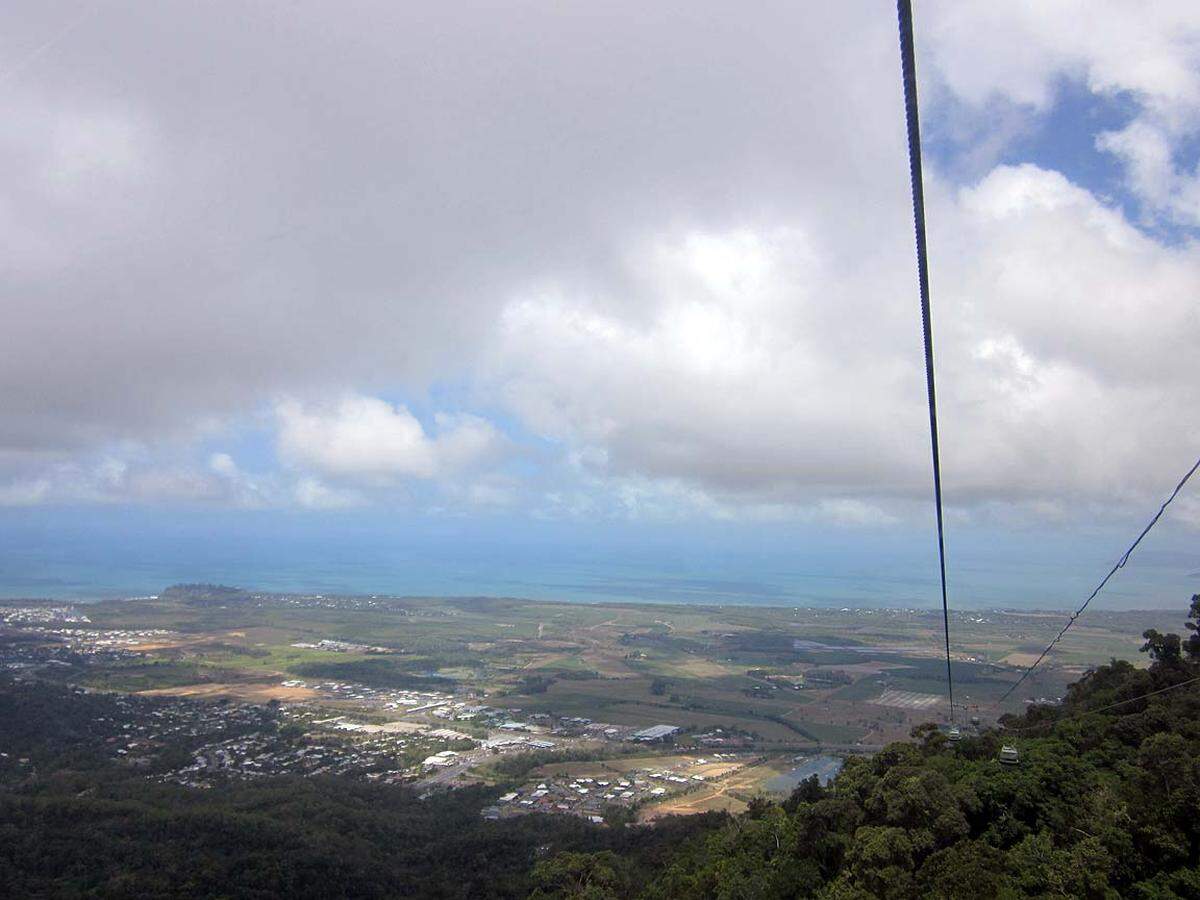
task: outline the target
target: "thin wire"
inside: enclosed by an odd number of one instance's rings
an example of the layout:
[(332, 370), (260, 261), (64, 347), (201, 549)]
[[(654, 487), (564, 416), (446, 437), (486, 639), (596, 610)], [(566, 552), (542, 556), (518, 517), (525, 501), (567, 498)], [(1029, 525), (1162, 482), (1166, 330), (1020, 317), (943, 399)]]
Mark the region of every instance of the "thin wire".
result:
[(942, 495), (930, 301), (919, 120), (911, 0), (897, 0), (898, 13), (914, 219), (924, 345), (926, 384), (929, 415), (944, 631), (947, 683), (950, 706), (950, 721), (954, 723), (955, 709), (950, 650)]
[(1000, 699), (1001, 704), (1018, 688), (1059, 642), (1091, 602), (1100, 592), (1117, 571), (1126, 565), (1135, 549), (1160, 519), (1168, 507), (1191, 477), (1200, 467), (1200, 458), (1196, 463), (1189, 469), (1157, 512), (1132, 544), (1075, 613), (1071, 615), (1059, 633), (1045, 648), (1034, 663), (1029, 666), (1017, 681), (1005, 693)]
[(1164, 693), (1200, 681), (1200, 675), (1190, 679), (1150, 692), (1110, 704), (1100, 708), (1087, 710), (1057, 719), (1051, 720), (1022, 728), (1012, 728), (1001, 725), (1006, 731), (1021, 733), (1056, 724), (1086, 715), (1100, 713), (1135, 701)]

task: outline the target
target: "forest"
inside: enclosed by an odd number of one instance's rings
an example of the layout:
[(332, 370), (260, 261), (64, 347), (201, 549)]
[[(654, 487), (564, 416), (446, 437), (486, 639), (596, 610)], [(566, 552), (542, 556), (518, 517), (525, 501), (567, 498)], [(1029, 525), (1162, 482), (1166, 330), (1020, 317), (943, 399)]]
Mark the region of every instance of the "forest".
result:
[[(97, 724), (113, 715), (111, 696), (0, 676), (0, 722), (6, 723), (0, 767), (0, 895), (30, 897), (326, 897), (749, 898), (1071, 897), (1200, 898), (1200, 600), (1193, 597), (1184, 634), (1145, 631), (1146, 668), (1119, 661), (1095, 668), (1071, 687), (1063, 702), (1004, 719), (1003, 727), (953, 743), (932, 723), (871, 757), (852, 757), (830, 786), (804, 781), (784, 803), (756, 801), (744, 815), (711, 814), (665, 820), (653, 826), (595, 826), (576, 818), (530, 815), (494, 823), (479, 815), (504, 785), (444, 792), (422, 799), (406, 787), (319, 778), (232, 782), (202, 791), (156, 782), (99, 752)], [(1020, 751), (1017, 765), (1002, 764), (999, 749), (1007, 743)]]
[[(535, 897), (754, 898), (1077, 897), (1200, 898), (1200, 639), (1200, 595), (1192, 597), (1185, 634), (1144, 632), (1148, 669), (1122, 661), (1099, 667), (1071, 686), (1062, 705), (1035, 707), (1023, 716), (1006, 718), (1003, 733), (991, 732), (952, 744), (935, 725), (914, 729), (913, 742), (893, 744), (871, 758), (851, 758), (828, 789), (807, 781), (784, 804), (757, 803), (746, 813), (680, 845), (666, 869), (642, 885), (636, 862), (608, 853), (562, 854), (534, 865)], [(1017, 746), (1020, 762), (1008, 766), (998, 759), (1003, 743)]]

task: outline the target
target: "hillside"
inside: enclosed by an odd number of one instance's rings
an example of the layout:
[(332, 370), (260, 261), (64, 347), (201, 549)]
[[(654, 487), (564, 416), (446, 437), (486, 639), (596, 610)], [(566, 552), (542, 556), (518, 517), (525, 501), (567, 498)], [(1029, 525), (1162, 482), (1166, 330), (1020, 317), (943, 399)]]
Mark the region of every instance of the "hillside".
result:
[[(1200, 897), (1200, 635), (1200, 596), (1195, 597), (1185, 636), (1146, 631), (1147, 669), (1120, 660), (1095, 669), (1071, 687), (1063, 704), (1004, 719), (1004, 728), (950, 744), (935, 725), (918, 727), (909, 742), (893, 743), (872, 757), (852, 757), (828, 788), (805, 781), (785, 803), (758, 800), (741, 816), (713, 813), (646, 826), (610, 827), (540, 813), (492, 823), (479, 814), (507, 788), (502, 784), (420, 796), (410, 788), (332, 776), (217, 782), (202, 791), (165, 783), (155, 775), (191, 755), (185, 734), (157, 760), (113, 759), (113, 738), (134, 731), (128, 698), (0, 676), (0, 721), (7, 723), (0, 760), (0, 896), (205, 897), (331, 896), (665, 898)], [(268, 707), (240, 707), (224, 726), (232, 739), (252, 732), (287, 736)], [(166, 707), (149, 698), (138, 705), (147, 721), (161, 721)], [(1019, 749), (1019, 765), (1003, 765), (997, 755), (1006, 742)]]
[(1192, 600), (1188, 639), (1148, 629), (1145, 649), (1154, 660), (1147, 671), (1122, 661), (1098, 668), (1072, 686), (1062, 707), (1043, 707), (1007, 720), (1003, 741), (1019, 748), (1020, 764), (1006, 767), (997, 760), (1003, 737), (993, 732), (952, 746), (935, 727), (916, 729), (913, 743), (894, 744), (872, 758), (852, 758), (828, 790), (807, 782), (784, 805), (761, 804), (702, 839), (679, 849), (670, 866), (644, 888), (636, 889), (621, 860), (561, 856), (535, 869), (539, 897), (816, 897), (839, 898), (982, 897), (1200, 897), (1200, 693), (1194, 680), (1200, 677), (1200, 594)]

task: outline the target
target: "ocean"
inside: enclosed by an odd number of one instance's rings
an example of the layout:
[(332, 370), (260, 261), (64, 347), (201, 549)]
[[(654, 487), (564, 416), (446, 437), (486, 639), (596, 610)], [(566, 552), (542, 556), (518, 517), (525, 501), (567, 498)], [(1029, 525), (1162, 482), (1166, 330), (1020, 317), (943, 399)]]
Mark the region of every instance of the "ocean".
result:
[[(202, 511), (183, 514), (141, 509), (6, 510), (0, 517), (0, 597), (94, 598), (153, 594), (176, 582), (211, 582), (271, 591), (432, 596), (505, 596), (566, 601), (935, 608), (940, 604), (932, 529), (878, 531), (773, 525), (703, 523), (553, 522), (508, 519), (479, 521), (356, 514), (305, 516), (265, 512)], [(1116, 532), (1092, 538), (960, 531), (949, 542), (950, 592), (956, 608), (1014, 607), (1064, 609), (1078, 604), (1110, 566), (1125, 538)], [(1200, 587), (1200, 555), (1191, 532), (1182, 532), (1175, 543), (1161, 540), (1140, 550), (1097, 602), (1111, 608), (1181, 608)]]

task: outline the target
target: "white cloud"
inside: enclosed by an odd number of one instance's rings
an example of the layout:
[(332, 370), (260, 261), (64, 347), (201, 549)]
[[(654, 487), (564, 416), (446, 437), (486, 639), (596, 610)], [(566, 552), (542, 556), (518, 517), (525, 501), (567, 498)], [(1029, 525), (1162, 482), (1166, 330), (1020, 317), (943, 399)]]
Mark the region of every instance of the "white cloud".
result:
[(358, 491), (332, 488), (314, 478), (305, 477), (298, 480), (294, 487), (294, 499), (300, 506), (311, 509), (341, 509), (364, 505), (367, 501)]
[(1065, 79), (1080, 82), (1098, 96), (1125, 99), (1135, 110), (1130, 122), (1120, 129), (1096, 135), (1098, 148), (1116, 155), (1126, 167), (1127, 185), (1152, 211), (1191, 226), (1200, 226), (1200, 170), (1177, 159), (1179, 148), (1200, 133), (1200, 15), (1191, 0), (1163, 0), (1147, 4), (1110, 0), (1029, 0), (1000, 4), (979, 0), (940, 0), (919, 10), (930, 74), (955, 98), (978, 107), (994, 107), (998, 100), (1048, 114)]
[[(515, 410), (544, 435), (584, 449), (585, 469), (612, 477), (680, 479), (719, 503), (815, 505), (831, 518), (888, 520), (879, 499), (925, 496), (929, 482), (920, 340), (911, 262), (859, 248), (859, 272), (815, 260), (804, 230), (673, 235), (630, 253), (623, 279), (632, 295), (615, 299), (562, 286), (512, 300), (504, 316), (493, 376)], [(1192, 410), (1200, 407), (1193, 348), (1200, 340), (1194, 285), (1200, 282), (1200, 253), (1160, 245), (1061, 174), (1027, 166), (998, 168), (976, 185), (953, 194), (932, 181), (935, 326), (948, 497), (960, 503), (1009, 502), (1033, 510), (1063, 497), (1152, 497), (1200, 441)]]
[(233, 478), (240, 476), (240, 470), (230, 455), (225, 453), (215, 453), (210, 457), (209, 466), (213, 472), (226, 477)]
[(1162, 212), (1172, 219), (1191, 226), (1200, 226), (1200, 163), (1189, 170), (1176, 162), (1176, 149), (1183, 138), (1196, 132), (1196, 127), (1189, 127), (1179, 134), (1173, 134), (1174, 129), (1154, 120), (1153, 116), (1140, 116), (1118, 131), (1106, 132), (1097, 137), (1097, 146), (1118, 156), (1126, 166), (1126, 180), (1133, 193), (1155, 210)]
[(276, 505), (280, 503), (280, 489), (275, 478), (269, 476), (264, 478), (250, 474), (241, 469), (229, 454), (219, 452), (211, 455), (209, 461), (209, 470), (218, 477), (224, 491), (233, 505), (245, 508), (256, 508)]
[(51, 489), (51, 482), (45, 478), (41, 478), (34, 480), (20, 480), (4, 485), (0, 485), (0, 506), (28, 506), (37, 505), (43, 502), (49, 494)]
[(491, 423), (472, 415), (436, 415), (437, 434), (429, 435), (416, 417), (403, 405), (394, 406), (381, 399), (359, 395), (345, 395), (335, 402), (306, 405), (290, 398), (276, 405), (279, 456), (294, 466), (334, 477), (384, 485), (400, 478), (428, 479), (449, 475), (480, 464), (497, 453), (502, 439)]
[[(641, 3), (511, 9), (478, 3), (413, 17), (409, 6), (291, 9), (285, 41), (268, 6), (250, 9), (235, 23), (204, 5), (109, 8), (0, 88), (1, 241), (8, 250), (0, 283), (1, 502), (172, 502), (326, 507), (368, 502), (531, 507), (551, 515), (815, 516), (863, 523), (898, 518), (930, 483), (894, 19), (875, 2), (745, 8), (699, 0), (646, 17)], [(927, 172), (947, 488), (952, 501), (1049, 515), (1076, 500), (1150, 496), (1191, 453), (1195, 441), (1198, 247), (1184, 239), (1167, 246), (1062, 174), (1034, 165), (992, 167), (1014, 137), (1050, 120), (1064, 79), (1129, 107), (1131, 121), (1097, 141), (1119, 161), (1151, 219), (1200, 222), (1200, 191), (1187, 149), (1200, 123), (1200, 10), (1195, 3), (929, 0), (917, 17), (925, 120), (962, 132), (972, 183), (959, 191), (931, 165)], [(386, 389), (419, 404), (446, 383), (515, 417), (511, 433), (535, 435), (519, 473), (492, 470), (505, 441), (488, 420), (457, 411), (425, 418), (369, 394)], [(212, 446), (211, 422), (251, 424), (263, 407), (283, 468), (250, 473)], [(0, 7), (5, 34), (52, 34), (43, 3)], [(164, 80), (155, 35), (187, 33)], [(143, 450), (107, 453), (127, 440)]]
[(1081, 78), (1096, 93), (1133, 92), (1156, 109), (1182, 116), (1197, 103), (1200, 93), (1200, 18), (1189, 0), (1160, 0), (1149, 5), (1118, 0), (1016, 0), (1001, 5), (983, 0), (937, 0), (919, 8), (917, 24), (928, 59), (953, 92), (972, 103), (981, 104), (998, 95), (1045, 110), (1053, 101), (1058, 81), (1065, 76)]
[(207, 505), (247, 508), (260, 508), (284, 505), (285, 497), (278, 478), (272, 475), (256, 476), (242, 470), (228, 453), (213, 453), (205, 466), (182, 460), (155, 459), (142, 448), (126, 447), (118, 455), (111, 453), (91, 462), (72, 461), (48, 467), (37, 480), (17, 480), (0, 488), (0, 505), (35, 505), (81, 503), (116, 504), (122, 503)]
[(860, 526), (885, 526), (897, 523), (900, 519), (877, 505), (854, 499), (833, 499), (822, 501), (816, 511), (816, 519), (843, 525)]

